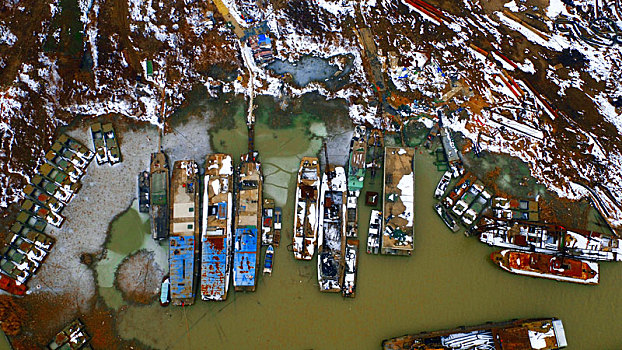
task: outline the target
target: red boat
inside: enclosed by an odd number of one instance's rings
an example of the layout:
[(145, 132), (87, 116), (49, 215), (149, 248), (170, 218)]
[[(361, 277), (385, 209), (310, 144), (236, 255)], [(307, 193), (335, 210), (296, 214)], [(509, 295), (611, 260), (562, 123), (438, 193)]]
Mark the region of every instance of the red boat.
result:
[(522, 275), (552, 279), (559, 281), (571, 282), (585, 284), (599, 284), (599, 268), (598, 263), (539, 253), (505, 250), (491, 253), (491, 259), (503, 269), (509, 272)]
[(25, 284), (20, 284), (13, 279), (3, 274), (0, 274), (0, 289), (4, 290), (14, 295), (22, 296), (26, 293), (27, 288)]

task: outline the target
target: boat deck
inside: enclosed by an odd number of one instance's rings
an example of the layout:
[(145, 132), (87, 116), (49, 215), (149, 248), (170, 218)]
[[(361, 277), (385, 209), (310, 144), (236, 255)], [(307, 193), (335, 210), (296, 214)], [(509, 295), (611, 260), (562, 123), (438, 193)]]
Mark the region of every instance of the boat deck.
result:
[(413, 242), (414, 236), (414, 162), (415, 152), (413, 148), (385, 147), (384, 172), (383, 221), (381, 248), (381, 253), (391, 255), (411, 255), (414, 246)]
[(197, 267), (195, 263), (195, 256), (198, 251), (197, 242), (199, 234), (198, 211), (198, 166), (193, 160), (183, 160), (174, 163), (171, 185), (171, 209), (170, 227), (171, 237), (169, 250), (171, 287), (171, 297), (173, 305), (191, 305), (194, 301), (194, 283)]
[(261, 226), (262, 182), (260, 163), (249, 161), (243, 161), (240, 166), (239, 170), (238, 189), (234, 246), (233, 273), (234, 271), (234, 287), (236, 291), (254, 291), (256, 288), (257, 277), (256, 268), (259, 262), (260, 237), (258, 231)]

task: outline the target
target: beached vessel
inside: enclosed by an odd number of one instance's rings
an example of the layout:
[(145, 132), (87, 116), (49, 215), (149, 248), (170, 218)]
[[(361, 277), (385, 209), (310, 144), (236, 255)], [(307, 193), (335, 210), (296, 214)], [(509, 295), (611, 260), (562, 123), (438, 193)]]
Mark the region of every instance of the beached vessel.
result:
[(609, 234), (575, 229), (567, 229), (561, 226), (552, 224), (528, 222), (511, 219), (494, 218), (484, 217), (472, 232), (480, 235), (480, 241), (489, 245), (503, 248), (549, 254), (563, 254), (570, 258), (599, 261), (622, 261), (622, 239)]
[(38, 171), (39, 175), (43, 176), (56, 184), (60, 187), (63, 187), (65, 191), (70, 192), (74, 194), (78, 192), (82, 185), (78, 181), (78, 177), (72, 177), (63, 171), (49, 163), (44, 163), (39, 167)]
[(46, 347), (50, 350), (68, 350), (91, 349), (89, 342), (91, 338), (89, 334), (86, 331), (84, 324), (78, 319), (76, 319), (64, 328), (64, 329), (54, 336), (54, 339)]
[(71, 163), (79, 170), (83, 172), (85, 171), (93, 157), (93, 153), (84, 146), (78, 143), (75, 140), (71, 141), (67, 138), (63, 138), (67, 144), (73, 145), (76, 149), (71, 148), (70, 146), (62, 143), (57, 140), (54, 142), (49, 152), (51, 152), (57, 156), (62, 158)]
[(345, 235), (346, 203), (346, 193), (347, 189), (345, 171), (343, 167), (328, 164), (322, 179), (320, 202), (318, 237), (318, 279), (320, 291), (325, 292), (341, 292), (342, 280), (344, 266)]
[(42, 189), (37, 186), (33, 186), (32, 184), (27, 184), (23, 191), (25, 195), (33, 200), (37, 203), (40, 204), (54, 212), (59, 213), (64, 208), (64, 204), (56, 198), (52, 196)]
[(274, 200), (269, 198), (264, 198), (263, 202), (262, 213), (262, 225), (261, 223), (262, 234), (261, 241), (264, 246), (273, 244), (274, 239), (274, 231), (273, 227), (274, 215), (274, 209), (275, 207)]
[(318, 158), (312, 157), (302, 157), (297, 179), (296, 200), (295, 206), (294, 221), (293, 249), (294, 257), (299, 260), (311, 260), (314, 254), (317, 237), (318, 219), (318, 201), (320, 190), (320, 171)]
[(415, 164), (414, 160), (415, 152), (413, 148), (385, 147), (384, 169), (383, 221), (381, 244), (381, 254), (410, 256), (414, 248), (414, 196), (415, 180), (414, 176)]
[(121, 162), (121, 155), (117, 139), (112, 123), (107, 123), (102, 126), (102, 133), (103, 131), (108, 160), (111, 165)]
[(342, 289), (342, 295), (345, 297), (349, 297), (354, 298), (356, 290), (357, 268), (359, 243), (358, 239), (347, 238), (346, 242), (345, 255), (345, 266), (344, 279)]
[(104, 134), (102, 128), (101, 123), (95, 123), (91, 125), (91, 134), (93, 143), (95, 150), (95, 157), (98, 164), (99, 165), (105, 164), (109, 161), (105, 143)]
[(377, 210), (372, 210), (371, 212), (367, 240), (367, 254), (378, 254), (380, 249), (380, 234), (382, 227), (382, 212)]
[(452, 176), (452, 175), (451, 171), (446, 171), (443, 175), (439, 181), (435, 190), (435, 194), (434, 195), (435, 198), (439, 199), (443, 196), (447, 189), (451, 180)]
[(28, 225), (18, 221), (13, 223), (10, 229), (10, 231), (20, 236), (30, 242), (34, 244), (38, 247), (48, 251), (50, 250), (55, 241), (53, 238), (42, 232)]
[(172, 171), (171, 188), (171, 207), (169, 253), (169, 269), (171, 288), (171, 301), (173, 305), (186, 306), (193, 304), (195, 297), (195, 276), (198, 269), (195, 259), (198, 254), (199, 223), (198, 166), (193, 160), (175, 161)]
[(24, 199), (22, 202), (21, 209), (29, 212), (36, 215), (45, 220), (50, 224), (60, 229), (65, 219), (63, 216), (49, 209), (44, 206), (29, 199)]
[(151, 220), (151, 228), (152, 238), (156, 240), (161, 240), (167, 238), (169, 233), (169, 169), (167, 157), (164, 152), (151, 153), (150, 178), (150, 193), (149, 197), (150, 201), (149, 205)]
[[(77, 167), (84, 169), (86, 168), (95, 155), (95, 153), (89, 149), (84, 145), (75, 139), (65, 134), (61, 134), (56, 141), (60, 144), (80, 158), (82, 160), (72, 160)], [(53, 145), (52, 148), (56, 153), (60, 152), (59, 148)]]
[(234, 255), (233, 272), (234, 278), (233, 283), (235, 291), (255, 291), (257, 282), (257, 270), (259, 263), (260, 245), (258, 229), (261, 225), (262, 181), (261, 165), (256, 159), (257, 154), (253, 152), (242, 156), (241, 163), (238, 169), (237, 188), (237, 197), (235, 224)]
[(583, 284), (590, 284), (594, 285), (599, 283), (599, 267), (597, 262), (592, 262), (579, 260), (566, 257), (547, 254), (506, 250), (491, 253), (492, 261), (505, 270), (512, 273), (521, 275), (551, 279), (564, 282), (571, 282)]
[(1, 289), (11, 294), (18, 296), (23, 296), (27, 290), (27, 285), (19, 283), (14, 279), (0, 272), (0, 289)]
[(163, 277), (163, 279), (161, 285), (159, 301), (161, 306), (164, 307), (168, 306), (170, 302), (171, 298), (170, 297), (170, 279), (169, 275), (167, 275)]
[(228, 294), (231, 266), (233, 215), (233, 165), (232, 156), (228, 154), (211, 154), (206, 157), (205, 168), (203, 203), (203, 210), (201, 244), (202, 248), (201, 263), (201, 299), (206, 300), (226, 300)]
[(138, 179), (138, 184), (139, 206), (139, 212), (144, 213), (148, 213), (150, 205), (150, 177), (149, 172), (144, 171), (139, 174)]
[(404, 350), (408, 349), (425, 350), (454, 350), (459, 349), (468, 350), (549, 350), (558, 349), (568, 346), (562, 321), (555, 318), (545, 318), (543, 319), (525, 319), (494, 323), (488, 323), (483, 325), (462, 327), (449, 330), (425, 332), (388, 339), (381, 342), (384, 350)]
[(281, 236), (282, 222), (282, 211), (281, 207), (275, 207), (274, 222), (274, 235), (273, 242), (274, 246), (278, 247), (280, 243)]
[(31, 180), (31, 184), (32, 184), (40, 188), (60, 201), (66, 204), (70, 202), (74, 194), (74, 192), (67, 188), (58, 185), (52, 181), (36, 173)]
[(274, 253), (274, 249), (272, 245), (268, 245), (265, 255), (264, 262), (263, 275), (267, 274), (271, 275), (273, 267)]

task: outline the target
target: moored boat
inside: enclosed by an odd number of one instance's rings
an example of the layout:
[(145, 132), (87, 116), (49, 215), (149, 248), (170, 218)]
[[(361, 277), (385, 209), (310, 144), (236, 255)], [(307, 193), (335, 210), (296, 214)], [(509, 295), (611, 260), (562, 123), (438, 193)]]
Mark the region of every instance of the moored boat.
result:
[(456, 221), (452, 216), (440, 203), (437, 203), (434, 207), (437, 213), (446, 225), (451, 230), (456, 233), (459, 229), (459, 227)]
[(374, 129), (369, 132), (368, 142), (367, 163), (369, 164), (370, 172), (370, 176), (372, 180), (375, 178), (377, 170), (382, 169), (382, 163), (384, 155), (384, 136), (381, 129)]
[(257, 283), (257, 268), (259, 263), (260, 245), (259, 229), (261, 220), (262, 184), (261, 164), (256, 159), (257, 154), (253, 152), (242, 156), (241, 163), (238, 169), (237, 190), (238, 194), (236, 207), (234, 249), (233, 276), (234, 291), (255, 291)]
[(268, 245), (265, 255), (264, 262), (263, 275), (267, 274), (271, 275), (273, 267), (274, 253), (274, 249), (272, 245)]
[(262, 238), (261, 236), (262, 245), (271, 245), (274, 240), (274, 230), (273, 226), (274, 216), (274, 210), (275, 206), (274, 204), (274, 200), (269, 198), (264, 198), (263, 202), (262, 213), (262, 222), (261, 226), (262, 230)]
[(438, 199), (439, 199), (443, 196), (447, 189), (452, 177), (452, 175), (451, 171), (446, 171), (441, 178), (435, 190), (435, 193), (434, 197)]
[(527, 251), (548, 254), (563, 254), (570, 258), (597, 261), (622, 261), (622, 239), (610, 234), (576, 229), (567, 229), (559, 225), (538, 222), (530, 222), (512, 219), (495, 218), (483, 217), (472, 232), (480, 235), (480, 241), (489, 245), (509, 249)]
[(408, 350), (412, 349), (423, 350), (441, 350), (466, 349), (477, 350), (481, 349), (494, 350), (512, 349), (521, 350), (551, 350), (558, 349), (568, 346), (562, 321), (555, 318), (544, 318), (542, 319), (523, 319), (472, 326), (464, 326), (448, 330), (425, 332), (383, 340), (382, 347), (386, 350)]
[(275, 207), (274, 222), (274, 238), (273, 240), (274, 246), (278, 247), (280, 243), (282, 224), (282, 211), (281, 207)]
[(410, 256), (414, 249), (414, 231), (415, 213), (414, 209), (415, 203), (414, 199), (415, 193), (415, 150), (411, 148), (393, 147), (386, 147), (384, 161), (383, 192), (383, 217), (382, 221), (383, 225), (381, 235), (381, 254), (390, 255)]
[(231, 154), (211, 154), (206, 157), (204, 183), (201, 249), (201, 283), (200, 287), (202, 300), (226, 300), (228, 292), (231, 268), (233, 207), (233, 166)]
[(303, 157), (301, 161), (300, 168), (298, 173), (294, 219), (293, 251), (295, 259), (302, 260), (311, 260), (314, 254), (317, 237), (318, 219), (318, 199), (320, 190), (319, 163), (318, 158), (312, 157)]
[(380, 233), (382, 225), (381, 221), (382, 219), (382, 212), (377, 210), (372, 210), (371, 212), (367, 240), (367, 254), (378, 254), (380, 249)]
[(169, 275), (167, 275), (163, 277), (161, 285), (159, 301), (161, 306), (164, 307), (169, 305), (170, 301), (170, 279)]
[(171, 301), (173, 305), (187, 306), (193, 304), (195, 299), (195, 276), (198, 270), (198, 266), (195, 262), (198, 251), (199, 225), (198, 216), (198, 165), (192, 160), (183, 160), (174, 162), (171, 184), (171, 207), (169, 253), (169, 268), (171, 288)]
[(149, 196), (149, 207), (151, 219), (151, 228), (152, 238), (156, 240), (161, 240), (167, 238), (169, 234), (169, 169), (167, 157), (164, 152), (151, 153)]
[(367, 142), (367, 131), (365, 126), (356, 126), (353, 135), (350, 146), (350, 152), (348, 164), (348, 170), (347, 187), (349, 192), (353, 192), (353, 196), (358, 197), (363, 186), (366, 170)]
[(358, 255), (359, 243), (358, 239), (352, 239), (350, 238), (346, 240), (345, 259), (345, 266), (344, 279), (342, 289), (342, 294), (344, 297), (348, 297), (355, 298), (357, 271)]
[(599, 266), (597, 262), (584, 261), (571, 258), (539, 253), (505, 250), (491, 253), (492, 261), (505, 270), (512, 273), (521, 275), (551, 279), (564, 282), (570, 282), (595, 285), (599, 283)]
[(346, 204), (346, 191), (347, 191), (345, 171), (343, 167), (328, 164), (322, 179), (321, 194), (320, 193), (318, 240), (318, 279), (320, 291), (325, 292), (340, 292), (344, 267), (345, 234)]

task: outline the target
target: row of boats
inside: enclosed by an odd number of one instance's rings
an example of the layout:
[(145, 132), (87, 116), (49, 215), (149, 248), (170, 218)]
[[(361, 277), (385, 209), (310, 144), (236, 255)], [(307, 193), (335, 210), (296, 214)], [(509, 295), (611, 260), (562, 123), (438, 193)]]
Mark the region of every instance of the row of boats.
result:
[(26, 283), (37, 271), (55, 243), (55, 239), (48, 234), (50, 226), (60, 228), (65, 220), (62, 212), (82, 186), (80, 181), (94, 155), (88, 148), (73, 138), (65, 134), (61, 134), (46, 153), (44, 162), (38, 169), (36, 174), (30, 178), (30, 183), (23, 188), (24, 198), (21, 203), (21, 209), (6, 235), (6, 243), (0, 250), (0, 288), (14, 295), (22, 295), (26, 293)]
[[(169, 187), (168, 180), (168, 163), (164, 152), (152, 154), (150, 177), (150, 210), (152, 218), (152, 233), (154, 240), (169, 238), (169, 276), (163, 283), (161, 303), (167, 304), (169, 298), (174, 305), (190, 305), (194, 302), (197, 276), (200, 282), (201, 300), (226, 300), (231, 278), (235, 291), (254, 291), (257, 284), (257, 272), (260, 261), (261, 245), (267, 246), (263, 272), (271, 274), (274, 251), (273, 245), (278, 246), (281, 226), (281, 209), (275, 208), (273, 200), (262, 198), (262, 181), (261, 166), (256, 153), (249, 153), (242, 156), (240, 166), (234, 171), (232, 156), (227, 154), (211, 154), (206, 157), (202, 182), (197, 162), (190, 160), (181, 160), (174, 163)], [(200, 258), (200, 264), (194, 264)]]
[(584, 284), (599, 284), (599, 268), (598, 261), (622, 261), (622, 240), (614, 235), (583, 230), (571, 229), (549, 223), (539, 222), (538, 207), (537, 202), (524, 200), (510, 200), (500, 197), (492, 198), (492, 193), (485, 189), (483, 183), (472, 174), (468, 172), (458, 179), (452, 189), (446, 194), (453, 175), (448, 171), (441, 178), (435, 191), (435, 197), (439, 199), (439, 203), (435, 205), (435, 209), (443, 221), (454, 232), (458, 230), (456, 217), (460, 219), (470, 235), (478, 235), (481, 242), (505, 249), (491, 254), (491, 260), (502, 269), (516, 274)]
[[(255, 291), (262, 246), (266, 246), (263, 273), (271, 274), (275, 249), (281, 238), (282, 211), (268, 198), (263, 198), (261, 166), (256, 151), (243, 155), (235, 172), (232, 157), (226, 154), (211, 154), (206, 157), (202, 187), (197, 164), (193, 161), (175, 161), (169, 186), (168, 163), (164, 152), (152, 154), (149, 184), (149, 208), (152, 218), (152, 235), (157, 241), (169, 237), (169, 277), (164, 284), (161, 301), (166, 303), (169, 292), (174, 305), (190, 305), (194, 299), (194, 276), (199, 274), (201, 299), (206, 300), (226, 300), (230, 278), (236, 291)], [(358, 218), (357, 203), (363, 184), (367, 166), (368, 135), (364, 126), (358, 126), (353, 136), (348, 167), (327, 164), (321, 173), (318, 157), (303, 157), (298, 171), (292, 241), (291, 246), (295, 260), (313, 260), (317, 248), (317, 266), (319, 289), (324, 292), (340, 292), (347, 297), (355, 297), (358, 251), (357, 222)], [(143, 174), (139, 179), (139, 191), (145, 192), (145, 180)], [(200, 256), (200, 267), (193, 263)]]

